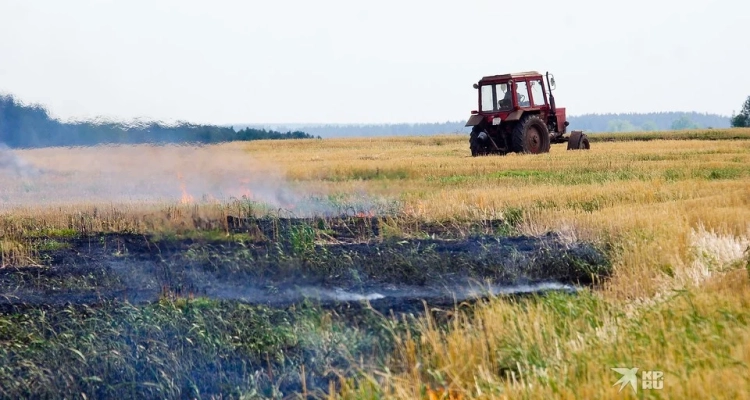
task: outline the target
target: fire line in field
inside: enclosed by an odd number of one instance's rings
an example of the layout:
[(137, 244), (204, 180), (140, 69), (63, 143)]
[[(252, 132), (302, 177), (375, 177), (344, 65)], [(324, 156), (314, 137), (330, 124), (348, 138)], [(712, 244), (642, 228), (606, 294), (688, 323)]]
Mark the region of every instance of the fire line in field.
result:
[(180, 204), (192, 204), (194, 200), (193, 196), (190, 195), (187, 191), (185, 183), (183, 177), (181, 173), (177, 173), (177, 177), (180, 182), (180, 186), (182, 194), (180, 202), (182, 203)]

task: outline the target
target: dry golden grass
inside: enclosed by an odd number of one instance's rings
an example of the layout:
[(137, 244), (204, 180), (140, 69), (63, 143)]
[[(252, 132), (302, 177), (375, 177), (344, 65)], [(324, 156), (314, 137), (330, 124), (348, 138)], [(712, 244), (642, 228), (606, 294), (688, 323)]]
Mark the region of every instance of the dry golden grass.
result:
[[(31, 184), (23, 180), (5, 181), (0, 196), (4, 201), (0, 233), (15, 237), (33, 228), (143, 231), (164, 228), (194, 229), (201, 217), (222, 218), (233, 206), (197, 202), (203, 195), (240, 194), (284, 183), (303, 192), (317, 195), (366, 193), (369, 197), (399, 200), (404, 216), (431, 219), (497, 218), (510, 210), (523, 210), (523, 231), (533, 234), (556, 229), (571, 238), (599, 241), (614, 247), (615, 276), (599, 291), (572, 299), (555, 297), (523, 306), (499, 299), (478, 310), (474, 318), (460, 318), (445, 332), (424, 319), (422, 341), (402, 337), (403, 351), (395, 356), (391, 372), (367, 372), (391, 398), (419, 398), (426, 387), (448, 386), (465, 398), (629, 398), (633, 393), (612, 386), (618, 377), (609, 367), (628, 366), (665, 371), (664, 391), (645, 391), (645, 396), (743, 398), (750, 394), (750, 280), (740, 261), (750, 242), (750, 141), (721, 140), (596, 142), (588, 152), (567, 152), (564, 145), (553, 145), (550, 154), (471, 158), (464, 135), (448, 135), (439, 137), (277, 141), (226, 144), (198, 149), (161, 148), (73, 149), (26, 150), (19, 154), (36, 165), (59, 173)], [(347, 387), (341, 397), (366, 397), (369, 388), (363, 381)], [(2, 254), (19, 258), (19, 243), (6, 239)], [(143, 195), (136, 203), (125, 198), (128, 193)], [(183, 194), (179, 173), (187, 184)], [(180, 204), (186, 194), (191, 203)], [(145, 198), (158, 193), (162, 198)]]

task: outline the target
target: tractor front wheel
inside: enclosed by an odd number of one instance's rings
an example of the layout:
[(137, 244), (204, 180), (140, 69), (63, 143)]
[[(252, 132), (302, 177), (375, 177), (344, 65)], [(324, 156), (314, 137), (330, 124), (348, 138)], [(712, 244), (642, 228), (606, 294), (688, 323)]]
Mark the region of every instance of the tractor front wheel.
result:
[(529, 153), (533, 154), (546, 153), (550, 151), (550, 138), (548, 128), (542, 119), (535, 115), (530, 115), (521, 119), (514, 128), (512, 134), (512, 147), (514, 152), (521, 153)]
[(487, 155), (489, 152), (488, 148), (482, 141), (479, 137), (479, 134), (484, 130), (476, 125), (472, 130), (469, 141), (472, 158), (483, 155)]

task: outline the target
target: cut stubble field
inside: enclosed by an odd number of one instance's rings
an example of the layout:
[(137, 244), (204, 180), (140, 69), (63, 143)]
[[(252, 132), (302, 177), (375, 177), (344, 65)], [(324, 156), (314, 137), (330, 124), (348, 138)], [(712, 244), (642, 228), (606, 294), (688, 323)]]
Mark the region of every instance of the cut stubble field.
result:
[[(565, 151), (565, 145), (553, 145), (550, 154), (470, 157), (465, 135), (249, 142), (200, 147), (146, 146), (19, 150), (16, 169), (0, 175), (0, 279), (6, 299), (0, 318), (0, 392), (4, 397), (63, 392), (113, 398), (123, 391), (141, 397), (272, 396), (297, 391), (335, 398), (562, 398), (747, 398), (750, 388), (750, 158), (750, 131), (735, 129), (702, 133), (663, 133), (631, 134), (619, 142), (593, 136), (590, 151)], [(546, 279), (577, 290), (520, 297), (494, 296), (453, 308), (449, 293), (429, 299), (426, 313), (418, 292), (449, 282), (489, 279), (496, 284), (540, 283)], [(620, 388), (615, 367), (664, 372), (663, 389)], [(348, 303), (301, 305), (288, 293), (311, 288), (346, 289), (330, 298), (356, 300)], [(392, 299), (371, 297), (373, 308), (355, 302), (376, 292)], [(250, 301), (255, 297), (287, 299), (284, 305)], [(114, 296), (98, 303), (96, 293)], [(406, 291), (410, 306), (399, 304)], [(391, 318), (391, 308), (405, 312)]]

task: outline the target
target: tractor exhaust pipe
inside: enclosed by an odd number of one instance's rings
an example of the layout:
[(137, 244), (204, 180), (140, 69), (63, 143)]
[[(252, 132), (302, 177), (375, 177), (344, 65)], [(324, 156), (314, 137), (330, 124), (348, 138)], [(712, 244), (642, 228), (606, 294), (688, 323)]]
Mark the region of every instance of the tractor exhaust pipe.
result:
[[(556, 105), (553, 93), (552, 86), (550, 82), (550, 75), (547, 70), (546, 75), (547, 87), (549, 92), (550, 110), (550, 114), (547, 123), (555, 128), (550, 133), (550, 139), (555, 141), (563, 135), (562, 130), (563, 132), (564, 127), (562, 128), (558, 126), (558, 122)], [(554, 77), (551, 81), (554, 82)]]
[(553, 115), (556, 119), (556, 106), (553, 93), (552, 92), (552, 88), (550, 84), (549, 73), (550, 72), (546, 72), (547, 87), (549, 91), (549, 96), (551, 111), (552, 117)]

